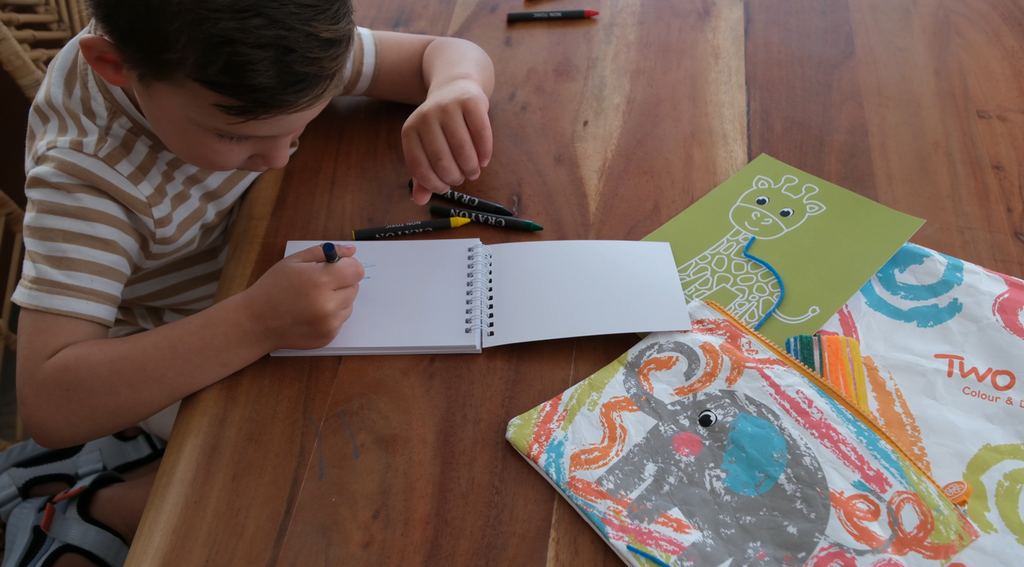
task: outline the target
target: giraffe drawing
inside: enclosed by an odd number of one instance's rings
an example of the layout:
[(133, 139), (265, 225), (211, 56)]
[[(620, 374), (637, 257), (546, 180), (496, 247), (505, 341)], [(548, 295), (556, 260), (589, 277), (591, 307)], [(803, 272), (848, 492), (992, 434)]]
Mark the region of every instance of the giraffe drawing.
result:
[[(798, 227), (808, 218), (825, 210), (825, 205), (809, 198), (819, 190), (815, 185), (805, 184), (800, 188), (796, 177), (786, 174), (778, 184), (760, 174), (754, 180), (752, 188), (744, 192), (730, 210), (730, 220), (735, 227), (729, 234), (692, 260), (678, 268), (679, 279), (688, 298), (714, 300), (749, 325), (756, 325), (775, 303), (780, 294), (779, 283), (771, 272), (743, 255), (744, 248), (752, 236), (759, 240), (774, 239)], [(785, 323), (800, 323), (820, 313), (818, 306), (812, 306), (804, 315), (789, 318), (777, 311), (773, 315)]]

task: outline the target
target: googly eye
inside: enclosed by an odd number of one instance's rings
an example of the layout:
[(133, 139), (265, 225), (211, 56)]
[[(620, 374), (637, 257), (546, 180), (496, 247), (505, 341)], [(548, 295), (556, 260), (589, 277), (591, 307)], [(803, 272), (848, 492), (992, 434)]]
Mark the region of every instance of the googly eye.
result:
[(716, 414), (710, 410), (704, 410), (699, 414), (698, 419), (698, 424), (703, 427), (707, 428), (715, 424), (719, 420)]
[(755, 203), (758, 205), (763, 206), (769, 203), (770, 199), (766, 196), (760, 196), (755, 199)]
[(779, 212), (780, 216), (785, 217), (783, 218), (788, 217), (794, 214), (793, 210), (789, 208), (784, 208)]

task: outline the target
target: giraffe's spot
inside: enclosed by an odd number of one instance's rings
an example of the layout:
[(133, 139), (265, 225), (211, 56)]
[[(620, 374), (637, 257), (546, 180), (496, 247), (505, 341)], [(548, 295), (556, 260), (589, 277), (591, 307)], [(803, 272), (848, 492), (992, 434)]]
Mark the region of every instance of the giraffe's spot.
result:
[(706, 265), (700, 265), (693, 269), (690, 275), (692, 277), (698, 277), (710, 274), (710, 266)]
[(737, 281), (740, 285), (747, 286), (753, 285), (757, 280), (757, 276), (751, 274), (747, 274), (739, 277)]
[(733, 303), (733, 311), (741, 311), (745, 309), (750, 305), (749, 302), (740, 300)]
[(733, 242), (727, 242), (722, 248), (721, 252), (726, 255), (731, 255), (736, 248), (737, 244)]
[(695, 261), (699, 264), (707, 264), (711, 261), (711, 257), (709, 254), (705, 253), (697, 257)]
[(703, 278), (695, 284), (695, 287), (699, 289), (710, 289), (712, 285), (712, 278), (709, 276)]
[(715, 282), (714, 287), (716, 288), (724, 286), (731, 286), (733, 282), (733, 278), (731, 275), (723, 273), (724, 274), (718, 274), (715, 278)]
[(769, 295), (769, 290), (767, 286), (763, 283), (759, 283), (753, 287), (753, 293), (758, 296), (765, 296)]
[(710, 293), (710, 290), (700, 290), (702, 291), (686, 292), (686, 295), (695, 299), (700, 299), (706, 296)]
[(766, 297), (761, 299), (759, 313), (767, 313), (773, 306), (775, 302), (775, 298), (771, 297)]
[(779, 291), (780, 289), (778, 283), (778, 281), (773, 279), (773, 280), (768, 282), (767, 284), (770, 291), (774, 294), (774, 293)]
[(748, 262), (743, 260), (735, 260), (732, 264), (732, 272), (736, 274), (742, 274), (747, 272)]
[(762, 269), (758, 274), (758, 278), (762, 281), (774, 281), (774, 275), (770, 271)]
[(719, 271), (725, 270), (728, 264), (728, 258), (725, 256), (717, 256), (713, 261), (711, 266), (714, 270)]

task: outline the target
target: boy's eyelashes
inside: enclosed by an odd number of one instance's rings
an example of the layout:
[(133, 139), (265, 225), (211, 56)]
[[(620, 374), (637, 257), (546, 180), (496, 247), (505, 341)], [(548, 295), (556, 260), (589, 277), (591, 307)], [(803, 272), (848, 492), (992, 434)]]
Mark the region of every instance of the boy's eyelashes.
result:
[(216, 133), (217, 137), (221, 139), (230, 143), (235, 143), (244, 141), (248, 139), (247, 137), (238, 137), (230, 136), (218, 133)]

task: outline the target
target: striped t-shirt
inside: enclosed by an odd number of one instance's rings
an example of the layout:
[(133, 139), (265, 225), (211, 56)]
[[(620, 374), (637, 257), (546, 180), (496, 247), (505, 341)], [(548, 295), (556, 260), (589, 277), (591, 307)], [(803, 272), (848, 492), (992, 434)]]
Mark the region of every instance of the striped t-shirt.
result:
[[(52, 62), (31, 108), (26, 150), (26, 193), (28, 201), (24, 224), (25, 259), (22, 278), (13, 297), (21, 307), (94, 321), (112, 328), (109, 336), (120, 336), (183, 318), (212, 304), (226, 253), (227, 229), (239, 198), (258, 174), (242, 170), (220, 172), (194, 167), (167, 150), (121, 89), (112, 86), (95, 73), (80, 54), (77, 36), (66, 45)], [(357, 28), (341, 94), (358, 95), (368, 90), (376, 74), (377, 46), (370, 30)]]

